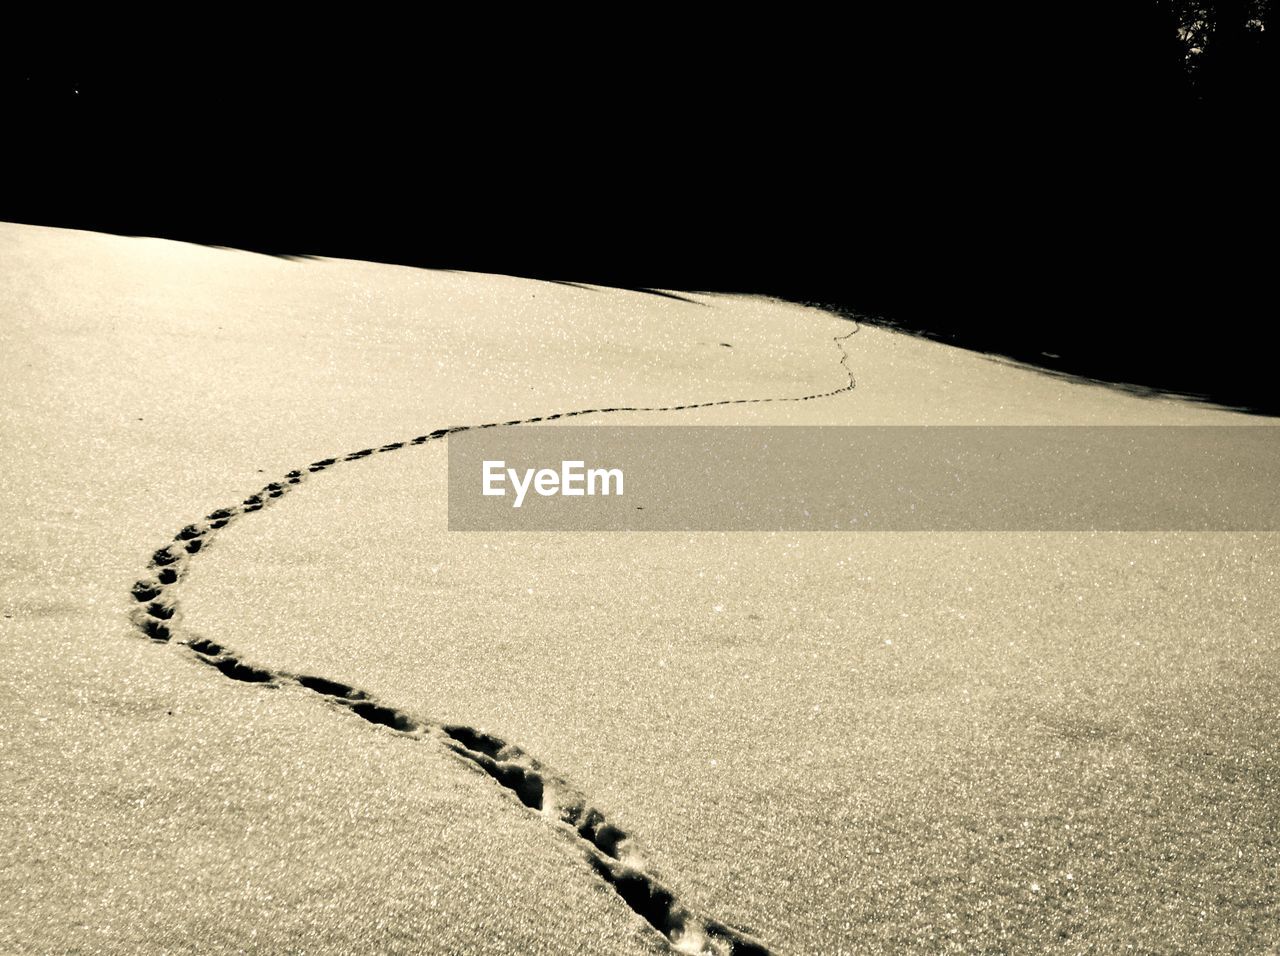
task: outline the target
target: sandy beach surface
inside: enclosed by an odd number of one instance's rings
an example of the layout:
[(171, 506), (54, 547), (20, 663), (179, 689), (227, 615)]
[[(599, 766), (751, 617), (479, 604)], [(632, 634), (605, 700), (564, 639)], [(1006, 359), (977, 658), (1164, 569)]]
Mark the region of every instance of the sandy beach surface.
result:
[[(709, 932), (683, 938), (690, 951), (760, 942), (778, 953), (979, 952), (1266, 953), (1280, 944), (1280, 669), (1277, 535), (1240, 533), (507, 534), (446, 531), (446, 440), (411, 441), (441, 428), (583, 409), (838, 393), (818, 400), (580, 416), (565, 424), (1260, 424), (1270, 420), (1043, 374), (794, 304), (726, 295), (660, 294), (334, 260), (293, 260), (172, 242), (0, 224), (0, 721), (0, 953), (659, 953), (669, 945), (596, 868), (551, 801), (532, 810), (441, 728), (465, 728), (517, 746), (548, 786), (570, 787), (630, 838), (618, 858), (658, 880)], [(133, 584), (158, 578), (152, 555), (192, 525), (173, 552), (180, 582), (162, 589), (164, 641), (142, 635)], [(360, 718), (340, 698), (298, 685), (297, 674), (341, 683), (412, 722), (410, 734)], [(236, 680), (190, 651), (194, 640), (223, 650), (206, 656), (288, 679)], [(231, 505), (234, 521), (212, 530), (209, 516)]]

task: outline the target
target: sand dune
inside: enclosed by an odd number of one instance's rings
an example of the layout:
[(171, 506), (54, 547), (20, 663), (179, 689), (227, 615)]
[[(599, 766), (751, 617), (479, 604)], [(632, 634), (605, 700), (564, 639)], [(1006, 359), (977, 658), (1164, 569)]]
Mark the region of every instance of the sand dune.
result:
[(4, 398), (4, 750), (0, 950), (7, 952), (662, 952), (668, 938), (694, 951), (830, 952), (1024, 950), (1265, 951), (1277, 941), (1276, 676), (1275, 535), (1251, 534), (462, 534), (445, 531), (444, 430), (494, 422), (651, 424), (1237, 424), (1242, 415), (1060, 380), (789, 304), (739, 297), (651, 294), (330, 260), (298, 262), (159, 241), (2, 225)]

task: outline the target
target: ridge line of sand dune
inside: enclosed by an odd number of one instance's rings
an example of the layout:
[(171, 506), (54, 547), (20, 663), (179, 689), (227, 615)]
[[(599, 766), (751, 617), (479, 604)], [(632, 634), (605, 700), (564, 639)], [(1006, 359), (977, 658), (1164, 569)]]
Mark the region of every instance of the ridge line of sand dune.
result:
[(856, 322), (852, 331), (833, 337), (847, 381), (841, 387), (805, 395), (730, 399), (662, 406), (624, 406), (584, 409), (478, 425), (441, 428), (409, 440), (359, 450), (340, 457), (322, 459), (270, 483), (235, 506), (217, 509), (200, 521), (187, 526), (151, 556), (147, 576), (134, 583), (131, 594), (137, 603), (130, 618), (140, 633), (158, 643), (176, 643), (189, 649), (197, 660), (233, 680), (273, 687), (293, 685), (306, 689), (362, 719), (412, 739), (436, 741), (474, 769), (484, 773), (578, 845), (593, 872), (616, 891), (626, 904), (679, 951), (711, 955), (766, 956), (773, 951), (758, 939), (720, 921), (696, 913), (682, 903), (674, 891), (652, 874), (634, 838), (605, 818), (575, 787), (512, 743), (472, 727), (419, 718), (382, 703), (362, 690), (323, 677), (256, 667), (228, 648), (183, 630), (177, 590), (193, 557), (202, 551), (221, 529), (277, 500), (308, 477), (338, 465), (436, 440), (458, 431), (541, 423), (576, 416), (625, 412), (666, 412), (741, 404), (801, 402), (833, 397), (856, 388), (844, 342), (858, 331)]

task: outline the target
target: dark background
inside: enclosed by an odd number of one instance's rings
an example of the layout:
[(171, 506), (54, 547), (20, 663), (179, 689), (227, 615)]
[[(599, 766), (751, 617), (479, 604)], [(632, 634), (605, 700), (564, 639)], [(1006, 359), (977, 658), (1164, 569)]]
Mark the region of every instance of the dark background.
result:
[(215, 54), (86, 51), (12, 57), (2, 96), (8, 132), (0, 219), (181, 239), (284, 255), (328, 255), (625, 286), (761, 292), (836, 305), (920, 333), (1023, 360), (1059, 373), (1200, 395), (1259, 411), (1280, 412), (1271, 341), (1275, 99), (1269, 2), (1153, 3), (1046, 4), (1011, 10), (895, 5), (891, 11), (850, 6), (820, 18), (801, 9), (707, 28), (677, 18), (628, 21), (620, 9), (586, 35), (492, 11), (487, 24), (389, 23), (374, 36), (341, 33), (320, 43), (300, 32), (257, 45), (227, 44)]

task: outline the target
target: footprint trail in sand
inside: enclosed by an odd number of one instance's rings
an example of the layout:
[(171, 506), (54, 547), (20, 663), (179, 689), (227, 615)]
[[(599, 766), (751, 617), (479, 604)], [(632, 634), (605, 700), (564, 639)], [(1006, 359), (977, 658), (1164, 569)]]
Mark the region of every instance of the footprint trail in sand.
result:
[(186, 526), (167, 544), (152, 554), (147, 575), (132, 586), (133, 622), (141, 633), (156, 643), (172, 643), (185, 647), (199, 660), (229, 679), (271, 687), (298, 685), (366, 721), (413, 739), (433, 741), (494, 780), (525, 806), (577, 844), (590, 868), (677, 951), (712, 956), (766, 956), (774, 951), (759, 939), (684, 905), (674, 890), (653, 875), (637, 842), (597, 810), (571, 784), (512, 743), (474, 728), (415, 717), (377, 700), (362, 690), (318, 676), (265, 669), (248, 663), (227, 647), (183, 631), (177, 592), (192, 559), (207, 547), (219, 531), (278, 500), (312, 476), (344, 463), (441, 439), (452, 433), (475, 429), (525, 425), (587, 415), (626, 412), (667, 412), (732, 405), (814, 401), (851, 391), (857, 386), (849, 365), (845, 341), (858, 329), (834, 338), (847, 381), (838, 388), (806, 395), (719, 400), (681, 405), (592, 408), (507, 421), (441, 428), (415, 438), (351, 452), (343, 457), (322, 459), (270, 483), (235, 506), (216, 509), (200, 521)]

